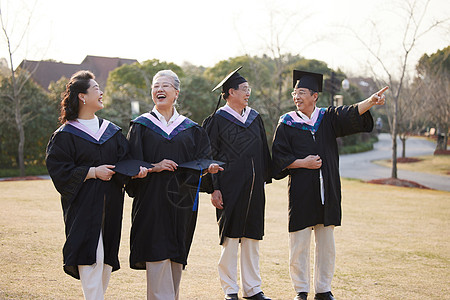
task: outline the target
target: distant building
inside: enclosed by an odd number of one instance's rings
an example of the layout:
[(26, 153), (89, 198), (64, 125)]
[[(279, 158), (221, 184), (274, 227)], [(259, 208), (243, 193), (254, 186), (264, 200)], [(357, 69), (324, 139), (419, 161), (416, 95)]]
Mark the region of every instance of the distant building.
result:
[(71, 75), (80, 70), (90, 70), (95, 74), (97, 83), (99, 83), (100, 87), (104, 89), (109, 75), (109, 72), (123, 65), (127, 65), (139, 62), (134, 59), (115, 58), (109, 57), (93, 56), (87, 55), (81, 64), (70, 64), (52, 61), (37, 61), (25, 60), (20, 63), (19, 68), (26, 69), (32, 74), (31, 77), (34, 81), (46, 90), (48, 90), (49, 84), (57, 81), (62, 77), (70, 78)]

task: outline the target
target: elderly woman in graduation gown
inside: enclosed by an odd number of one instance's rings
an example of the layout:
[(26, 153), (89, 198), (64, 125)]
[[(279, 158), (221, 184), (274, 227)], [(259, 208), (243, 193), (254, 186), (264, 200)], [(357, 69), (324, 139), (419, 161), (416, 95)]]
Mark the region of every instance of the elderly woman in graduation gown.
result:
[[(103, 108), (102, 98), (103, 94), (90, 71), (79, 71), (72, 76), (63, 95), (60, 120), (63, 125), (53, 133), (47, 147), (46, 156), (46, 163), (49, 173), (56, 188), (61, 195), (61, 200), (64, 216), (66, 240), (63, 250), (64, 270), (69, 275), (81, 280), (85, 299), (103, 299), (111, 272), (119, 269), (118, 253), (121, 231), (123, 204), (123, 188), (126, 177), (118, 177), (113, 170), (115, 163), (127, 157), (129, 149), (128, 143), (118, 126), (106, 120), (97, 117), (94, 113)], [(140, 175), (146, 176), (146, 168)]]
[[(132, 180), (127, 186), (128, 195), (133, 196), (130, 264), (132, 269), (147, 269), (147, 299), (178, 299), (182, 267), (187, 264), (187, 258), (193, 235), (197, 216), (198, 189), (197, 185), (201, 177), (200, 170), (196, 175), (179, 171), (178, 164), (196, 160), (209, 158), (210, 152), (209, 138), (203, 128), (184, 116), (180, 115), (174, 107), (180, 91), (180, 82), (176, 74), (170, 70), (161, 70), (154, 76), (152, 84), (152, 96), (155, 106), (151, 112), (145, 113), (132, 121), (128, 137), (130, 144), (132, 157), (153, 164), (152, 172), (142, 179)], [(215, 173), (223, 169), (215, 163), (205, 167), (209, 173)]]

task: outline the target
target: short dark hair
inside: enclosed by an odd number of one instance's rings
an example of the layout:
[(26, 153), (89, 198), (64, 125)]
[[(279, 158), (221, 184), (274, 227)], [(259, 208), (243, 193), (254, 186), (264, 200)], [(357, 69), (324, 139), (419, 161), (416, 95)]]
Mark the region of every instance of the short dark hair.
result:
[(75, 120), (78, 116), (79, 104), (78, 97), (79, 93), (86, 93), (90, 86), (90, 80), (95, 79), (95, 75), (89, 71), (83, 70), (79, 71), (72, 75), (69, 81), (66, 85), (66, 89), (62, 95), (61, 110), (59, 120), (63, 125), (67, 121), (71, 120)]
[(317, 93), (318, 95), (316, 100), (316, 104), (319, 100), (319, 92), (317, 91), (311, 90), (310, 88), (310, 92), (311, 96), (315, 93)]
[(234, 84), (227, 86), (225, 90), (223, 92), (223, 97), (225, 100), (229, 97), (230, 93), (229, 95), (229, 89), (231, 88), (235, 90), (238, 90), (239, 88), (240, 83), (235, 83), (237, 84)]

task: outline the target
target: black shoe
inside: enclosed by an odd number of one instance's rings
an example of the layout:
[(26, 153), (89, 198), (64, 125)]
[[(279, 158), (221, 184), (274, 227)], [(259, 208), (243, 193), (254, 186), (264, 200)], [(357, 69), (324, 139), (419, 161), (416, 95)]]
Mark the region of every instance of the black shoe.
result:
[(317, 300), (336, 300), (333, 296), (333, 295), (330, 290), (329, 292), (321, 293), (316, 293), (314, 299)]
[(300, 292), (296, 294), (298, 295), (293, 299), (296, 300), (307, 300), (308, 293), (306, 292)]
[(225, 300), (239, 300), (238, 295), (239, 294), (228, 294), (225, 296)]
[(244, 297), (245, 299), (262, 300), (271, 300), (271, 298), (266, 297), (262, 291), (250, 297)]

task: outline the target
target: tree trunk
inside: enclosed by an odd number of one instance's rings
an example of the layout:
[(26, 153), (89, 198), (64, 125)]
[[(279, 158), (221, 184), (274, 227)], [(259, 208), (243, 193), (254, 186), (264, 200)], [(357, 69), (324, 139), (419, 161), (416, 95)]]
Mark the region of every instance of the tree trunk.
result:
[(447, 150), (447, 146), (448, 138), (447, 134), (443, 133), (439, 133), (437, 137), (436, 151)]
[(398, 179), (397, 170), (397, 126), (398, 106), (398, 98), (394, 98), (394, 111), (392, 125), (392, 136), (391, 134), (392, 142), (392, 164), (391, 177), (396, 179), (397, 177)]
[(19, 166), (20, 176), (25, 176), (24, 156), (24, 152), (25, 136), (24, 129), (21, 112), (20, 111), (20, 105), (21, 105), (19, 100), (17, 96), (17, 98), (15, 103), (16, 105), (15, 110), (15, 114), (16, 126), (19, 134), (18, 153), (18, 162)]
[(391, 177), (394, 178), (398, 178), (397, 173), (397, 135), (396, 133), (392, 135), (392, 164)]
[(401, 134), (400, 139), (402, 143), (402, 156), (400, 157), (405, 158), (406, 158), (406, 135), (402, 135)]
[[(15, 106), (15, 121), (19, 136), (18, 151), (18, 162), (19, 166), (20, 176), (25, 176), (24, 153), (25, 136), (24, 129), (24, 125), (22, 113), (21, 108), (21, 100), (20, 91), (18, 85), (16, 81), (16, 73), (14, 68), (13, 59), (13, 52), (11, 47), (10, 40), (3, 23), (3, 17), (0, 9), (0, 19), (3, 31), (4, 31), (7, 42), (8, 47), (11, 77), (12, 99)], [(24, 84), (29, 79), (25, 79)]]
[(447, 150), (448, 138), (448, 133), (447, 135), (448, 131), (448, 127), (447, 125), (447, 129), (446, 133), (447, 132), (444, 136), (444, 149), (442, 150)]

